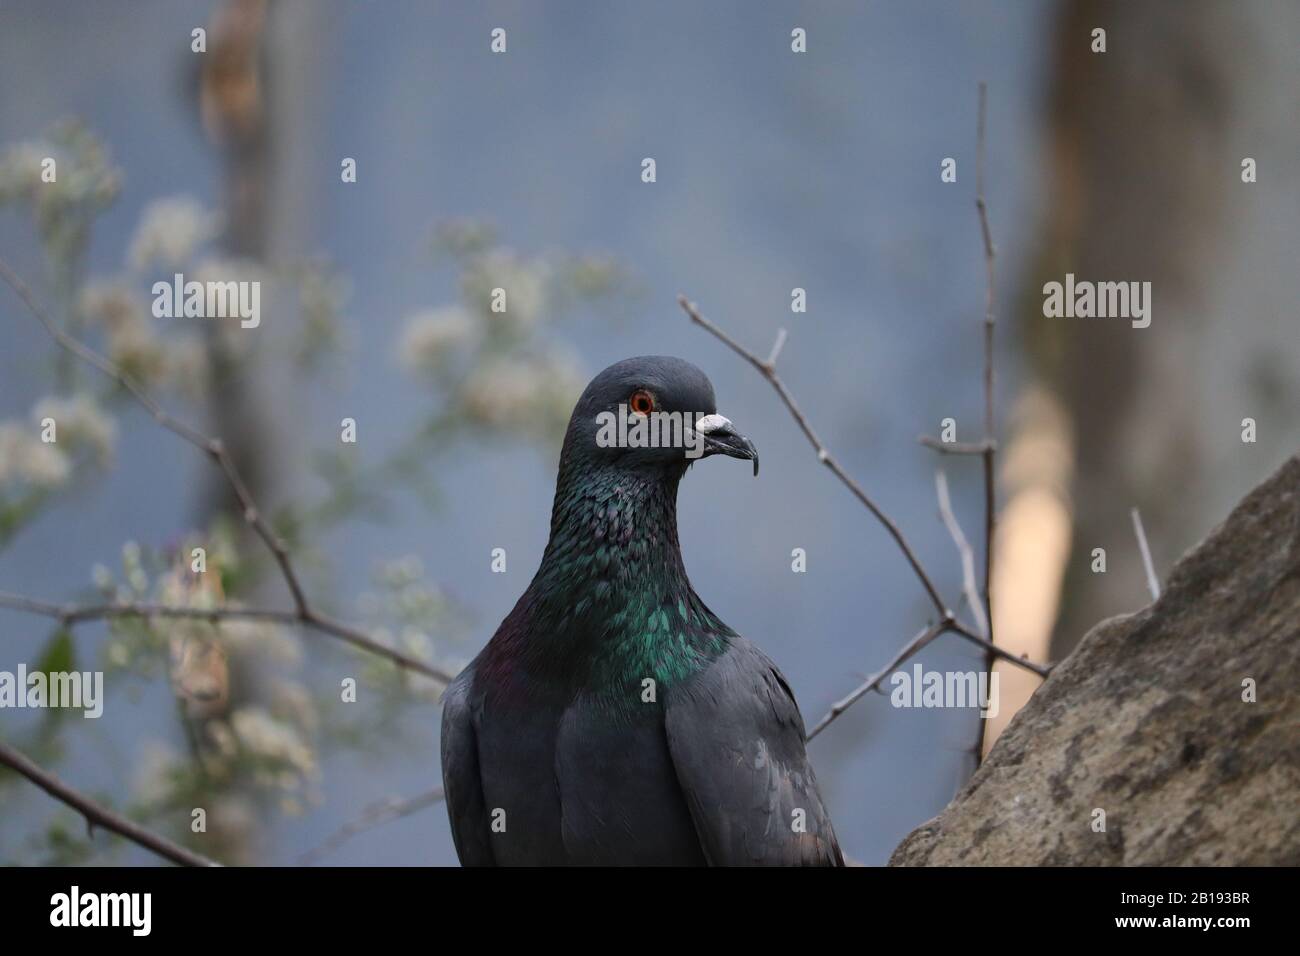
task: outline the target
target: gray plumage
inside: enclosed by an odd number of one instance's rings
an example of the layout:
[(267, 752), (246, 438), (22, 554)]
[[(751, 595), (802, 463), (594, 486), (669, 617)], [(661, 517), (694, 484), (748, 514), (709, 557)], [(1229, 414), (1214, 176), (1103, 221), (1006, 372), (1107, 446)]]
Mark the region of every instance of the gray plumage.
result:
[[(596, 441), (596, 415), (647, 394), (654, 410), (716, 415), (712, 387), (699, 369), (677, 358), (651, 357), (623, 361), (596, 376), (574, 409), (561, 456), (550, 538), (540, 569), (493, 639), (445, 692), (441, 755), (447, 806), (459, 858), (464, 865), (844, 865), (805, 750), (804, 725), (788, 683), (764, 653), (716, 618), (691, 587), (682, 563), (676, 528), (676, 488), (690, 461), (680, 448), (607, 448)], [(752, 445), (727, 424), (711, 429), (703, 452), (758, 460)]]

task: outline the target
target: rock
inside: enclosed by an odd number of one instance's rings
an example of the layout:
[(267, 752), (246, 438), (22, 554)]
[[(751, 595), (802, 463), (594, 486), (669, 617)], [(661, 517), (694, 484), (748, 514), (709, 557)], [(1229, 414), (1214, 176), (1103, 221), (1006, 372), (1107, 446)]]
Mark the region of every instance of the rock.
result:
[[(1294, 456), (1236, 507), (1229, 518), (1177, 563), (1159, 600), (1138, 613), (1107, 619), (1093, 628), (1015, 717), (969, 783), (940, 815), (912, 832), (893, 853), (890, 865), (1300, 865), (1300, 456)], [(1105, 832), (1094, 830), (1098, 809), (1105, 811)], [(1245, 702), (1247, 681), (1254, 681), (1256, 702)]]

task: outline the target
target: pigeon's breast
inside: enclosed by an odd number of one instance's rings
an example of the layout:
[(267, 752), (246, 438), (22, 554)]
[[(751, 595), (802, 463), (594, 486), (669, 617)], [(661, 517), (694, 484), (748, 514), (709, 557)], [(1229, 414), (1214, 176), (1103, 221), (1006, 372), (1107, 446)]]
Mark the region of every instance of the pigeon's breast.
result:
[(613, 699), (609, 693), (577, 691), (514, 671), (512, 678), (528, 684), (525, 693), (487, 693), (477, 716), (478, 755), (487, 815), (498, 823), (490, 839), (496, 861), (499, 865), (704, 865), (704, 858), (671, 762), (659, 702), (642, 700), (638, 689), (628, 688), (633, 697)]
[(555, 731), (564, 708), (553, 701), (505, 696), (490, 697), (480, 702), (475, 725), (480, 777), (486, 814), (491, 826), (490, 843), (496, 864), (506, 866), (554, 865), (564, 859), (559, 829), (560, 809), (554, 774)]
[(561, 835), (568, 858), (575, 863), (589, 865), (701, 865), (705, 862), (691, 817), (679, 787), (667, 745), (660, 705), (640, 700), (634, 706), (612, 708), (607, 701), (593, 694), (575, 699), (560, 721), (556, 746), (556, 774), (561, 806)]

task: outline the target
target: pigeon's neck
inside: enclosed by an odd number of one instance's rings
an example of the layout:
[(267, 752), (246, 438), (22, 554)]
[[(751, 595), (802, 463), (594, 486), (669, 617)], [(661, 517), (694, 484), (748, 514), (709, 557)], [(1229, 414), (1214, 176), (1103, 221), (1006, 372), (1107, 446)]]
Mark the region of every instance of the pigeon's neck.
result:
[(647, 472), (621, 469), (561, 466), (553, 509), (550, 538), (539, 570), (521, 604), (527, 603), (529, 646), (519, 652), (572, 673), (588, 685), (620, 686), (650, 678), (662, 683), (683, 679), (720, 653), (732, 632), (701, 602), (689, 583), (678, 541), (676, 498), (681, 471)]

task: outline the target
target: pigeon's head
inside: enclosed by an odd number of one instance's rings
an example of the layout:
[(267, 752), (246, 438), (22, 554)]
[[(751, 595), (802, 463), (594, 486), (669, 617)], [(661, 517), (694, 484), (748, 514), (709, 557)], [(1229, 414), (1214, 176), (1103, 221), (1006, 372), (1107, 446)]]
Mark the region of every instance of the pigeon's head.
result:
[(679, 477), (694, 460), (717, 454), (752, 460), (755, 476), (758, 471), (758, 454), (752, 442), (735, 430), (729, 419), (717, 413), (713, 388), (704, 372), (685, 360), (667, 356), (643, 356), (620, 361), (602, 371), (589, 383), (575, 407), (566, 433), (564, 457), (590, 463)]

